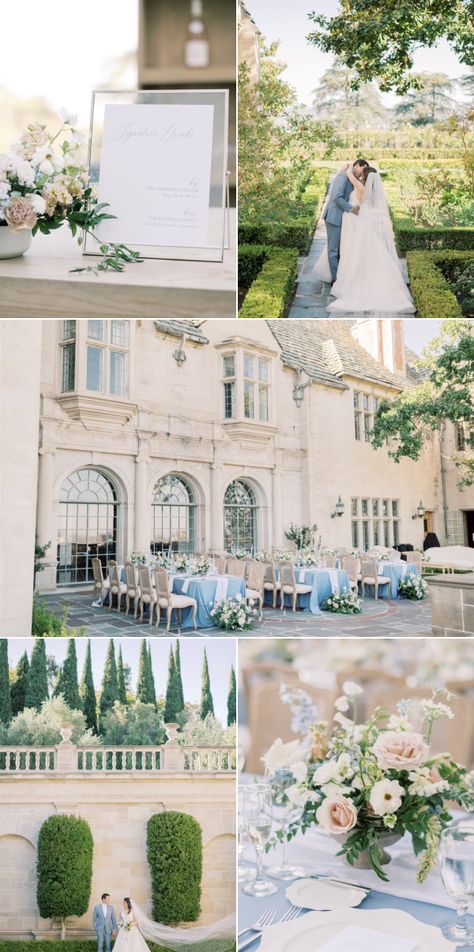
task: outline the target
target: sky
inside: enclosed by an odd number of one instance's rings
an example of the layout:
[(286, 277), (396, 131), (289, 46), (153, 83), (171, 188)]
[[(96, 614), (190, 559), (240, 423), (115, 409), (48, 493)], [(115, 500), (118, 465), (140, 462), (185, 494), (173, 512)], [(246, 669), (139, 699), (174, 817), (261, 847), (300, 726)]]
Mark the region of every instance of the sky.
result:
[[(192, 703), (200, 703), (201, 675), (204, 650), (206, 647), (216, 717), (225, 725), (227, 717), (227, 697), (231, 666), (236, 667), (234, 639), (202, 639), (182, 638), (180, 642), (180, 652), (182, 676), (185, 700)], [(176, 638), (151, 638), (147, 640), (151, 650), (156, 691), (157, 695), (164, 695), (166, 688), (169, 650), (170, 644), (175, 646)], [(115, 640), (116, 654), (121, 644), (124, 662), (130, 665), (132, 672), (132, 688), (135, 689), (138, 670), (141, 639), (120, 638)], [(108, 639), (104, 638), (91, 639), (92, 662), (95, 688), (100, 688), (108, 645)], [(9, 639), (8, 650), (10, 666), (15, 666), (25, 649), (30, 657), (34, 641), (30, 639)], [(67, 648), (67, 640), (45, 638), (47, 655), (53, 655), (58, 663), (65, 659)], [(87, 643), (87, 639), (77, 638), (75, 642), (78, 661), (79, 680), (82, 672)]]
[[(286, 0), (245, 0), (246, 6), (267, 41), (281, 40), (278, 56), (281, 61), (287, 63), (287, 70), (283, 75), (286, 80), (297, 89), (299, 100), (309, 105), (312, 100), (311, 92), (317, 85), (319, 79), (326, 69), (330, 68), (333, 62), (333, 56), (322, 52), (306, 42), (305, 36), (314, 28), (314, 24), (308, 20), (307, 14), (314, 11), (319, 14), (334, 15), (339, 7), (337, 0), (294, 0), (290, 3)], [(444, 72), (453, 77), (458, 77), (470, 71), (468, 67), (461, 65), (447, 43), (441, 42), (436, 48), (430, 49), (423, 48), (415, 53), (415, 71)], [(385, 94), (383, 98), (388, 107), (395, 100), (392, 94)]]
[(440, 327), (442, 322), (438, 320), (427, 320), (423, 321), (411, 319), (404, 320), (404, 328), (405, 344), (419, 355), (428, 342), (438, 335)]

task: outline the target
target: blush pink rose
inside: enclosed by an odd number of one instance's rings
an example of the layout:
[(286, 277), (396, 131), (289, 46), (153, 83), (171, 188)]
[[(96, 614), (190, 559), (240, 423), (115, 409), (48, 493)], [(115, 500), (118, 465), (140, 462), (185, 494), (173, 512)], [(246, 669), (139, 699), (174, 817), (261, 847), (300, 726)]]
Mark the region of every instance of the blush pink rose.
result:
[(32, 229), (37, 221), (37, 217), (28, 198), (19, 196), (21, 197), (14, 198), (5, 210), (5, 219), (12, 230)]
[(356, 824), (358, 815), (357, 810), (351, 801), (342, 795), (334, 795), (326, 798), (316, 812), (317, 823), (325, 830), (334, 834), (343, 834), (349, 832)]
[(420, 765), (426, 760), (430, 749), (426, 744), (422, 735), (414, 732), (387, 731), (379, 735), (372, 749), (377, 759), (379, 766), (384, 770), (394, 769), (398, 771), (412, 769)]

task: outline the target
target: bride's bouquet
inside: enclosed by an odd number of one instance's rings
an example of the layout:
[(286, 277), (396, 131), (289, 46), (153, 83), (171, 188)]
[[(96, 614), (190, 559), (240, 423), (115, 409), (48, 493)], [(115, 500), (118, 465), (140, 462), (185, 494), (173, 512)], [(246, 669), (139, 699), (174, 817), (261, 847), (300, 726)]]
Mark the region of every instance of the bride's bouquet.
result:
[[(390, 859), (383, 851), (384, 844), (410, 834), (415, 853), (419, 858), (417, 881), (421, 884), (436, 865), (438, 845), (442, 831), (453, 819), (445, 804), (452, 802), (469, 811), (474, 811), (474, 774), (453, 760), (449, 753), (434, 754), (431, 749), (431, 737), (435, 721), (454, 716), (450, 707), (438, 700), (439, 692), (426, 699), (399, 702), (397, 715), (391, 716), (379, 707), (363, 724), (356, 724), (356, 698), (363, 690), (356, 684), (347, 681), (343, 686), (343, 694), (336, 702), (335, 726), (331, 729), (326, 722), (312, 724), (305, 745), (294, 742), (284, 746), (289, 749), (287, 768), (292, 781), (286, 788), (286, 797), (303, 807), (302, 818), (289, 827), (288, 838), (315, 825), (340, 839), (339, 853), (352, 865), (371, 867), (380, 879), (389, 881), (381, 866)], [(279, 740), (278, 753), (280, 768), (284, 760)], [(264, 759), (267, 765), (272, 762), (272, 747)]]

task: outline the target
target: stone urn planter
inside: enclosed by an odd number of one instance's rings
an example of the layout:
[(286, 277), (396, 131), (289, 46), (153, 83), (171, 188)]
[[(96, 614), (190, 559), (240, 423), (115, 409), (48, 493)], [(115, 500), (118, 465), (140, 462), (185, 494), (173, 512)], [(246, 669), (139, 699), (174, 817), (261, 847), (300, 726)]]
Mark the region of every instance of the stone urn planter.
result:
[[(387, 833), (380, 836), (378, 842), (379, 845), (378, 860), (381, 866), (391, 863), (391, 858), (390, 854), (386, 852), (385, 848), (393, 845), (401, 839), (400, 835)], [(360, 851), (359, 857), (351, 864), (354, 868), (363, 869), (372, 869), (368, 850)], [(341, 844), (346, 842), (350, 834), (345, 834), (332, 837)]]
[(180, 725), (177, 723), (167, 723), (164, 725), (167, 736), (167, 744), (176, 744), (177, 738), (177, 733), (179, 729)]
[(7, 259), (21, 256), (29, 249), (32, 239), (32, 235), (31, 230), (27, 229), (13, 230), (7, 225), (0, 225), (0, 259)]

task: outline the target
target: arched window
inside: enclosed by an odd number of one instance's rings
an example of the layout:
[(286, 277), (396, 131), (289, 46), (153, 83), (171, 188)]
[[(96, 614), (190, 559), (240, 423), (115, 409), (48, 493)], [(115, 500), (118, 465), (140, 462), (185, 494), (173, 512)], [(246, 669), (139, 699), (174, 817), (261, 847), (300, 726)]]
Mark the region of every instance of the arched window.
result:
[(109, 559), (116, 559), (117, 545), (118, 503), (117, 492), (110, 479), (98, 470), (85, 468), (72, 473), (61, 486), (60, 501), (59, 527), (57, 557), (58, 561), (57, 579), (59, 585), (82, 583), (92, 580), (92, 558), (97, 557), (101, 560), (104, 570)]
[(186, 552), (193, 553), (195, 549), (196, 504), (192, 488), (182, 476), (171, 474), (159, 479), (155, 486), (152, 504), (151, 548), (152, 552)]
[(242, 480), (236, 480), (227, 487), (224, 498), (224, 546), (226, 550), (231, 552), (240, 548), (250, 551), (255, 551), (257, 547), (257, 503), (255, 493), (249, 485)]

